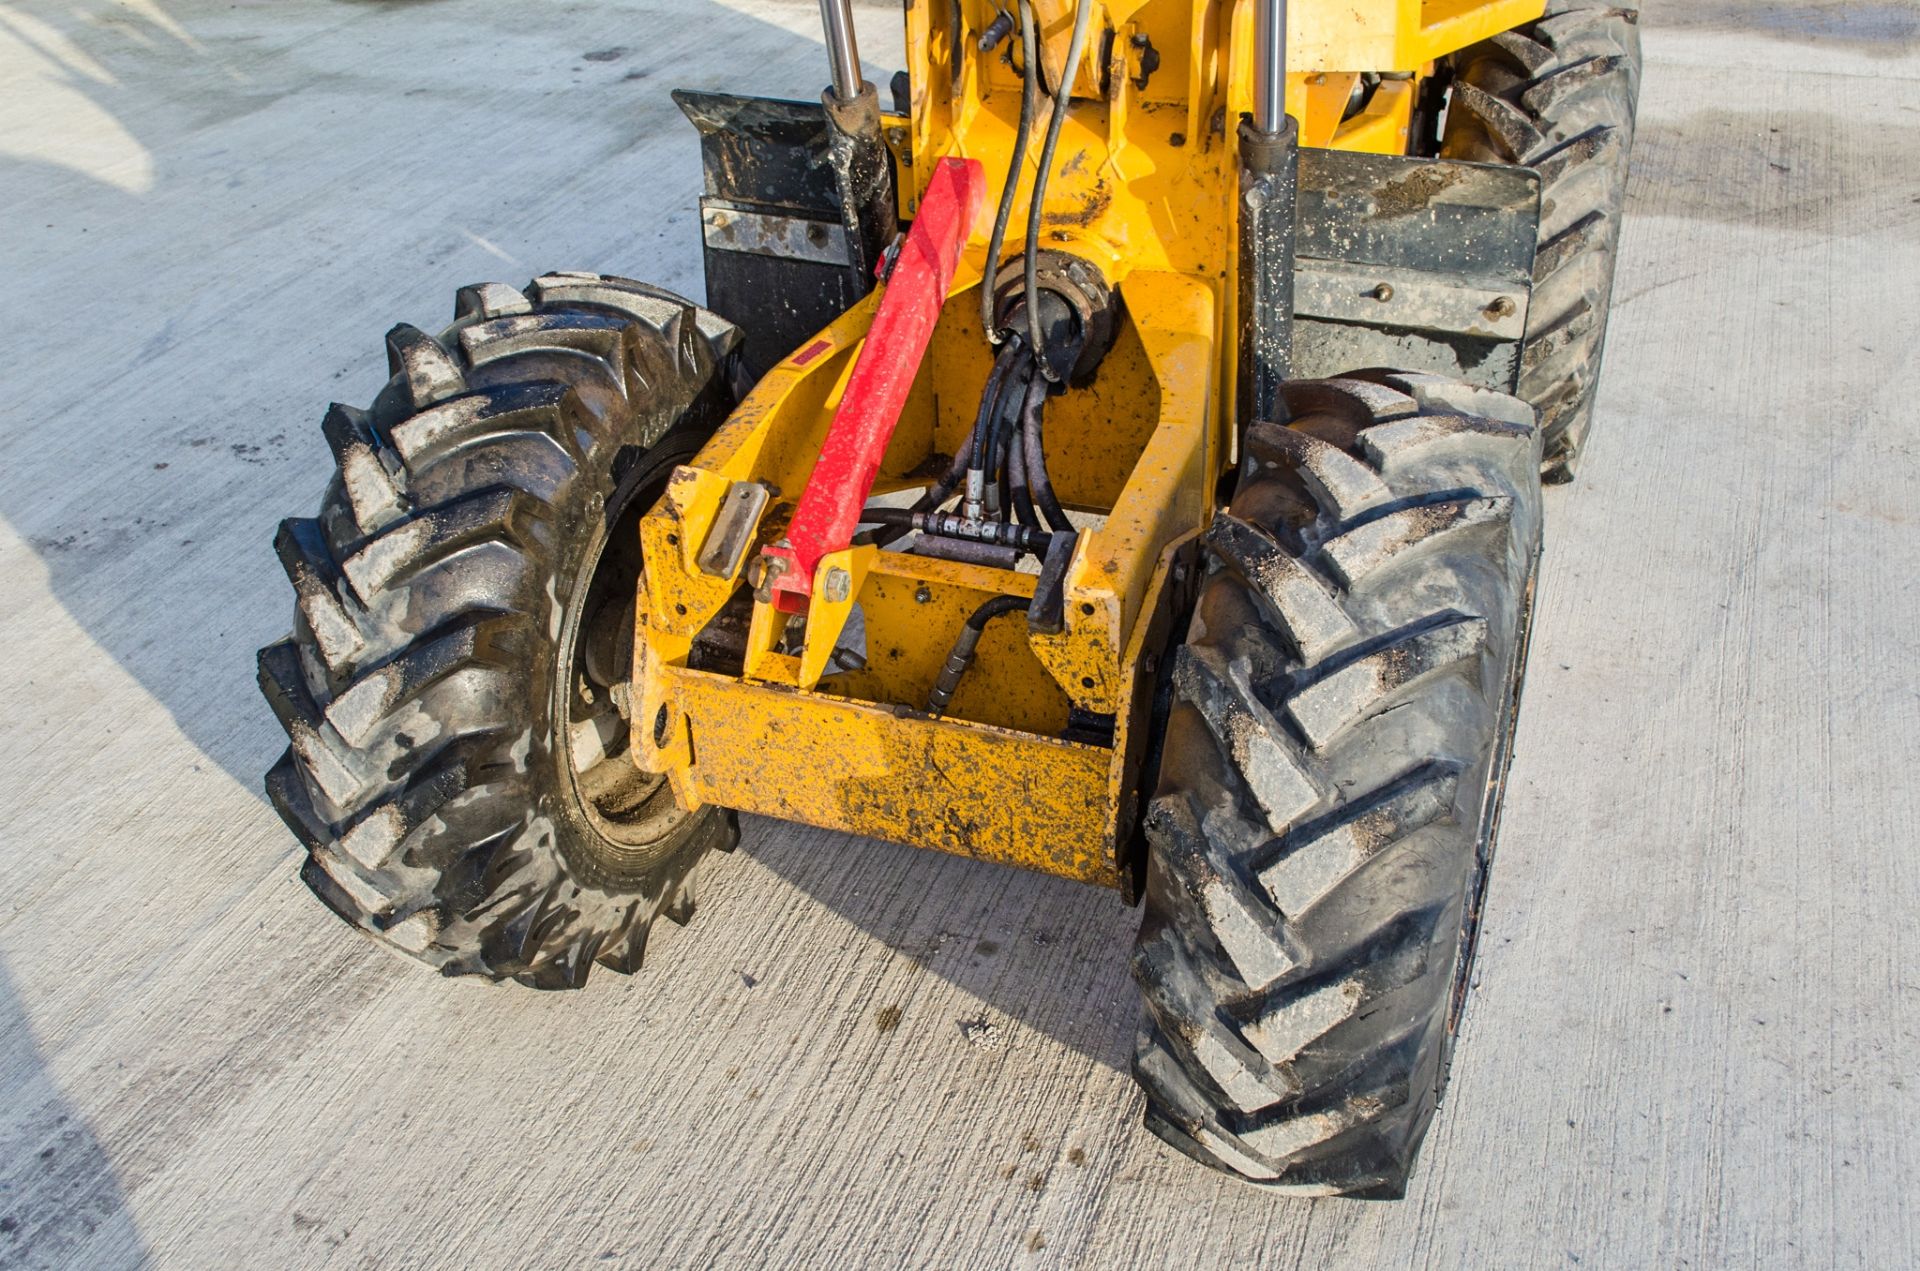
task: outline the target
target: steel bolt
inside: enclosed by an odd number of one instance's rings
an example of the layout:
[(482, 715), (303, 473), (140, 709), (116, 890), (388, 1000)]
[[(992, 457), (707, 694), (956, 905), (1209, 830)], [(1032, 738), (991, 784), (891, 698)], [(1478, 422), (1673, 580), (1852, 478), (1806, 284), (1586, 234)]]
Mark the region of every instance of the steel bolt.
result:
[(1486, 307), (1485, 312), (1489, 315), (1496, 318), (1504, 318), (1514, 313), (1516, 307), (1510, 297), (1501, 296), (1497, 298)]
[(980, 52), (989, 52), (1005, 39), (1012, 30), (1014, 23), (1013, 16), (1002, 8), (976, 42)]
[(1383, 302), (1391, 300), (1394, 294), (1394, 289), (1390, 284), (1383, 282), (1372, 289), (1370, 294), (1373, 299)]
[(841, 603), (847, 600), (851, 593), (851, 579), (848, 571), (840, 567), (833, 567), (828, 570), (824, 580), (824, 597), (830, 603)]
[(929, 603), (932, 598), (932, 594), (929, 588), (923, 584), (918, 588), (914, 594), (914, 599), (916, 603), (923, 604)]

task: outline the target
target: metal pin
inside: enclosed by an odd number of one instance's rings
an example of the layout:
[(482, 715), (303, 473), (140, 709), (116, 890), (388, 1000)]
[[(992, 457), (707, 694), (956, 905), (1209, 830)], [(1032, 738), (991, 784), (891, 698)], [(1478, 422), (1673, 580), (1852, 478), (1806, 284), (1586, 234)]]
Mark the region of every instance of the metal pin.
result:
[(982, 53), (989, 52), (1007, 37), (1013, 29), (1014, 17), (1003, 8), (985, 30), (977, 41), (977, 47)]
[(863, 81), (852, 16), (850, 0), (819, 0), (831, 73), (832, 92), (840, 101), (851, 102), (860, 95)]

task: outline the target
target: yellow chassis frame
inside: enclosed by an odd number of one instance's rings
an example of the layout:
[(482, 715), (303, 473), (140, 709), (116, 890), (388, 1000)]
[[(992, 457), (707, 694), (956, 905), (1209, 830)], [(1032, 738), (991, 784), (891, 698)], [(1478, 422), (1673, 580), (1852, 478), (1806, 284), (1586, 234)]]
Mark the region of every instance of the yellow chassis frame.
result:
[[(1112, 30), (1073, 71), (1075, 98), (1050, 179), (1041, 242), (1096, 262), (1124, 300), (1123, 328), (1092, 386), (1053, 398), (1048, 415), (1048, 466), (1061, 499), (1084, 520), (1066, 577), (1064, 631), (1034, 635), (1017, 616), (992, 623), (948, 713), (936, 719), (920, 708), (964, 619), (991, 596), (1033, 594), (1035, 575), (854, 545), (822, 561), (797, 652), (782, 617), (756, 602), (738, 675), (689, 666), (696, 638), (744, 588), (744, 565), (780, 532), (806, 482), (879, 301), (871, 294), (767, 374), (641, 523), (647, 572), (636, 613), (635, 760), (668, 777), (678, 798), (988, 859), (1109, 886), (1123, 886), (1156, 662), (1174, 639), (1217, 484), (1232, 457), (1235, 330), (1236, 119), (1251, 106), (1252, 1), (1107, 0), (1094, 27)], [(1539, 16), (1545, 0), (1294, 0), (1287, 101), (1306, 145), (1404, 154), (1418, 81), (1445, 54)], [(889, 121), (906, 215), (940, 157), (980, 159), (997, 196), (1017, 127), (1019, 72), (973, 45), (998, 5), (962, 0), (963, 38), (955, 42), (943, 4), (914, 0), (906, 15), (913, 116)], [(874, 487), (877, 494), (918, 489), (965, 438), (992, 358), (977, 320), (986, 226), (967, 244), (959, 273)], [(739, 569), (715, 578), (696, 563), (728, 495), (744, 481), (774, 492)], [(1060, 81), (1073, 0), (1035, 0), (1047, 83)], [(1063, 739), (1070, 711), (1114, 720), (1111, 746)], [(830, 659), (858, 608), (866, 665), (849, 671)], [(1363, 72), (1390, 72), (1358, 115), (1343, 116)], [(851, 577), (845, 600), (828, 601), (828, 570)], [(1013, 244), (1026, 230), (1022, 197), (1008, 232)], [(1148, 44), (1160, 60), (1149, 75), (1141, 57)], [(1036, 143), (1021, 187), (1030, 190)]]

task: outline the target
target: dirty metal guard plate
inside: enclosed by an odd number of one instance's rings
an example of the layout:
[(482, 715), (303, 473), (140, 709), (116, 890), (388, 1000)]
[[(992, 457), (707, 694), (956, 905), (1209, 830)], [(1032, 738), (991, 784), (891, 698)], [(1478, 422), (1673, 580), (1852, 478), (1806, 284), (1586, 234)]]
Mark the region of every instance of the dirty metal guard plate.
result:
[(1525, 168), (1302, 148), (1300, 163), (1293, 375), (1306, 379), (1370, 367), (1431, 371), (1507, 392), (1517, 385), (1540, 215), (1540, 178)]
[(828, 129), (822, 104), (676, 90), (673, 98), (700, 133), (705, 189), (701, 204), (707, 306), (742, 328), (749, 370), (757, 377), (841, 314), (861, 297), (848, 266), (846, 239), (833, 172), (828, 163)]

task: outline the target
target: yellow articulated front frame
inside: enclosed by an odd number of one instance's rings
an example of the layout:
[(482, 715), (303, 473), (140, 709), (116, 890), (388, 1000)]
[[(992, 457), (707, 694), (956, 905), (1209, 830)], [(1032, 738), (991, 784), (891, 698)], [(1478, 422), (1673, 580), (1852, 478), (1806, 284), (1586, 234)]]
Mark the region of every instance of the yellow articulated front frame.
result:
[[(808, 480), (879, 301), (872, 294), (770, 371), (641, 523), (647, 570), (637, 612), (632, 712), (641, 767), (666, 774), (683, 805), (706, 803), (1018, 865), (1102, 885), (1123, 884), (1156, 665), (1193, 590), (1198, 544), (1231, 452), (1237, 118), (1250, 106), (1252, 3), (1113, 0), (1095, 13), (1099, 38), (1077, 68), (1063, 69), (1072, 0), (1037, 0), (1045, 78), (1071, 77), (1075, 99), (1050, 176), (1039, 244), (1093, 262), (1121, 297), (1119, 334), (1092, 381), (1051, 398), (1046, 421), (1046, 467), (1077, 528), (1058, 633), (1036, 633), (1018, 611), (991, 622), (949, 708), (931, 715), (927, 697), (966, 618), (994, 596), (1032, 597), (1036, 574), (921, 556), (860, 540), (820, 562), (807, 614), (794, 620), (751, 598), (746, 567), (783, 532)], [(1421, 76), (1444, 54), (1539, 14), (1543, 0), (1294, 0), (1295, 61), (1286, 96), (1306, 144), (1403, 154)], [(940, 3), (912, 0), (906, 16), (914, 117), (902, 145), (901, 205), (909, 213), (939, 158), (979, 159), (996, 200), (1014, 142), (1021, 82), (1017, 65), (977, 43), (1000, 6), (985, 0)], [(923, 490), (943, 471), (972, 426), (993, 356), (978, 323), (987, 227), (976, 228), (874, 485), (876, 498)], [(709, 542), (727, 538), (729, 500), (753, 505), (766, 496), (743, 551), (719, 565)], [(1040, 146), (1031, 145), (1008, 235), (1008, 255), (1018, 252)]]
[[(1018, 613), (991, 624), (944, 719), (923, 709), (952, 642), (975, 607), (994, 596), (1032, 597), (1036, 575), (859, 546), (827, 558), (803, 630), (790, 634), (769, 605), (755, 603), (739, 667), (719, 672), (692, 666), (695, 642), (744, 591), (744, 562), (725, 578), (703, 573), (698, 562), (724, 501), (737, 482), (759, 482), (777, 491), (757, 525), (755, 549), (777, 538), (807, 477), (876, 305), (870, 297), (770, 373), (641, 524), (648, 565), (636, 639), (640, 651), (634, 719), (652, 724), (645, 764), (669, 775), (683, 803), (712, 803), (1117, 885), (1141, 730), (1135, 687), (1147, 637), (1164, 640), (1167, 612), (1220, 465), (1212, 290), (1181, 275), (1136, 273), (1123, 284), (1128, 319), (1095, 384), (1050, 423), (1049, 456), (1062, 497), (1084, 522), (1065, 581), (1063, 631), (1034, 635)], [(984, 377), (969, 375), (977, 344), (977, 264), (946, 311), (876, 485), (876, 493), (924, 486), (931, 465), (962, 442)], [(1112, 719), (1112, 744), (1061, 739), (1073, 711)], [(857, 608), (864, 653), (852, 667), (830, 659)], [(825, 572), (847, 569), (845, 600), (829, 599)], [(1085, 445), (1083, 430), (1099, 430), (1105, 446)]]

